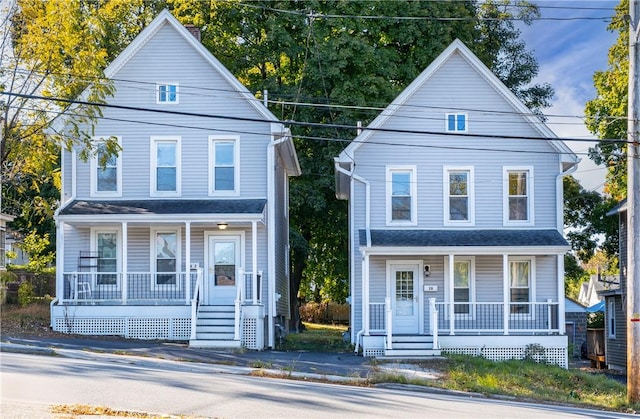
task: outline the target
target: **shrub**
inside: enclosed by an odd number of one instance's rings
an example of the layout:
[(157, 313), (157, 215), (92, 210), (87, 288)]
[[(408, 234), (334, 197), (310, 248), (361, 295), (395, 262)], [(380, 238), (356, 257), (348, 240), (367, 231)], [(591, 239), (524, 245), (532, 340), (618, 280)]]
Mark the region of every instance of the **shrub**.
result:
[(32, 284), (28, 282), (23, 282), (18, 289), (18, 302), (22, 307), (29, 305), (35, 298), (35, 293), (34, 288)]

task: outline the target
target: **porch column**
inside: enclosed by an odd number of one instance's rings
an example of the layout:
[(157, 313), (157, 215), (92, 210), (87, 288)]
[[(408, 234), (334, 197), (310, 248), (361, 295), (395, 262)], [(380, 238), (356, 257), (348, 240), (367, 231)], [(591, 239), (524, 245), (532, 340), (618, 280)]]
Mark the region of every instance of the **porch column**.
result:
[(564, 283), (564, 255), (557, 255), (557, 259), (558, 297), (558, 324), (559, 334), (564, 335), (566, 334), (565, 313)]
[(56, 221), (56, 292), (56, 296), (61, 304), (64, 300), (64, 228), (65, 224), (61, 221)]
[[(258, 298), (257, 275), (257, 265), (258, 261), (257, 252), (257, 221), (252, 221), (252, 291), (253, 303), (255, 306), (258, 302)], [(275, 307), (270, 307), (273, 316), (275, 316)], [(273, 302), (272, 301), (272, 293), (269, 293), (269, 303)], [(270, 283), (276, 279), (274, 278), (270, 278)], [(240, 279), (244, 281), (244, 278)], [(275, 304), (269, 304), (272, 306)]]
[(508, 254), (503, 254), (503, 334), (508, 336), (509, 332), (510, 304), (509, 305), (510, 297), (509, 269)]
[(363, 325), (364, 335), (368, 336), (370, 332), (369, 321), (369, 315), (370, 317), (369, 308), (369, 255), (366, 253), (363, 254), (362, 271), (362, 303)]
[(449, 325), (450, 335), (455, 335), (455, 315), (454, 280), (455, 271), (454, 266), (454, 255), (449, 253), (448, 258), (448, 278), (449, 276), (448, 289), (449, 299), (448, 303)]
[(185, 265), (186, 270), (185, 289), (185, 304), (188, 305), (190, 304), (191, 290), (191, 241), (190, 222), (186, 220), (185, 225)]
[(128, 285), (128, 279), (127, 275), (128, 265), (128, 227), (127, 222), (122, 222), (122, 285), (122, 301), (123, 305), (127, 305)]

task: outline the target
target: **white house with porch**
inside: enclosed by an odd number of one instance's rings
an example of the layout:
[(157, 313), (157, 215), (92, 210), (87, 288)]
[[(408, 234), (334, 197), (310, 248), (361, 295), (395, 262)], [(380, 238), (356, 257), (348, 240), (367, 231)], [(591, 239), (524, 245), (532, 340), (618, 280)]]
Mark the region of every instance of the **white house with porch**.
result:
[(532, 356), (567, 367), (567, 340), (564, 315), (564, 255), (570, 248), (563, 236), (563, 177), (576, 169), (579, 158), (490, 71), (462, 42), (456, 40), (413, 82), (335, 159), (336, 191), (338, 198), (349, 200), (349, 226), (351, 313), (351, 340), (365, 356), (388, 357), (422, 357), (446, 352), (483, 355), (491, 360)]
[[(197, 347), (245, 347), (256, 350), (274, 346), (276, 335), (286, 328), (289, 309), (288, 232), (288, 177), (301, 174), (290, 132), (201, 44), (197, 29), (187, 30), (165, 9), (105, 70), (105, 76), (113, 81), (115, 92), (103, 109), (103, 116), (93, 131), (97, 153), (86, 162), (79, 158), (79, 149), (62, 150), (62, 202), (57, 214), (57, 268), (56, 297), (51, 306), (51, 325), (54, 330), (78, 334), (127, 336), (131, 338), (184, 340)], [(105, 139), (116, 139), (121, 151), (110, 156), (103, 145)], [(64, 131), (64, 118), (59, 119), (57, 129)]]

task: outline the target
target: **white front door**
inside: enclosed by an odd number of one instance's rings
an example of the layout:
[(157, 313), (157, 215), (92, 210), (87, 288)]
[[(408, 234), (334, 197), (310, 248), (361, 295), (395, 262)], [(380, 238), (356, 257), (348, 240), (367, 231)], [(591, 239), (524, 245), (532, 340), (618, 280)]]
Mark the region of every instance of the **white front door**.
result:
[(390, 268), (391, 296), (393, 307), (393, 334), (415, 334), (419, 333), (420, 318), (419, 299), (419, 278), (420, 268), (419, 264), (393, 264)]
[(206, 278), (206, 286), (207, 300), (208, 304), (216, 305), (221, 304), (234, 304), (237, 294), (237, 287), (240, 280), (237, 276), (241, 261), (241, 235), (210, 235), (208, 239), (207, 273)]

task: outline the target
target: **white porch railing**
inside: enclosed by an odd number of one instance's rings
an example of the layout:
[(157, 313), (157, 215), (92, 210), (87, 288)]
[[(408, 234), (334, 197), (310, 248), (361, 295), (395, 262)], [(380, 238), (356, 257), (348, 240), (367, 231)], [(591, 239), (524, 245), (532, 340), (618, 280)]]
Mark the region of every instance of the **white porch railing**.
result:
[[(492, 335), (501, 334), (505, 335), (514, 334), (560, 334), (559, 315), (559, 303), (551, 301), (541, 302), (530, 302), (506, 303), (501, 302), (463, 303), (437, 302), (433, 299), (429, 299), (428, 309), (428, 329), (424, 333), (434, 336), (434, 348), (438, 346), (437, 339), (438, 334), (478, 334)], [(369, 330), (363, 333), (382, 335), (386, 336), (385, 346), (389, 349), (393, 333), (393, 314), (390, 299), (383, 302), (369, 303)], [(508, 313), (506, 320), (504, 312)]]
[(202, 268), (196, 268), (196, 280), (195, 285), (193, 289), (193, 297), (191, 301), (191, 328), (190, 339), (195, 341), (196, 337), (197, 311), (200, 301), (202, 295), (203, 285), (203, 272)]

